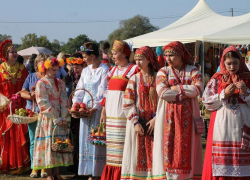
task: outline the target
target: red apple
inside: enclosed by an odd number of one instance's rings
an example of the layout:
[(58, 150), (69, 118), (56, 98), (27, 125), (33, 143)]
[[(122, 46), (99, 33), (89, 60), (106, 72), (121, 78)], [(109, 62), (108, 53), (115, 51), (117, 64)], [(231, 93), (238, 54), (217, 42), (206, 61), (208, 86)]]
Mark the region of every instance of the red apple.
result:
[(72, 106), (71, 111), (78, 111), (79, 109), (80, 108), (73, 107)]
[(81, 106), (79, 107), (86, 109), (86, 105), (87, 104), (83, 103), (78, 104)]
[(79, 111), (80, 112), (84, 112), (86, 110), (84, 108), (80, 108)]
[(80, 107), (79, 103), (74, 103), (72, 107), (74, 107), (78, 109), (80, 108)]

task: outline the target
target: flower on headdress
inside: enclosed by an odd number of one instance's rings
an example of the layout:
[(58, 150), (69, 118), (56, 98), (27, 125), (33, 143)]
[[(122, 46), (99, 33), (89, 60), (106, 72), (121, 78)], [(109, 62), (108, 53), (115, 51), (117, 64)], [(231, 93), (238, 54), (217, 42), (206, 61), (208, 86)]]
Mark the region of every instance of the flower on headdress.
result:
[(77, 64), (79, 64), (79, 65), (83, 63), (83, 59), (79, 58), (77, 58)]
[(45, 61), (44, 64), (45, 68), (48, 69), (52, 68), (52, 63), (50, 59), (49, 59)]
[(66, 62), (67, 64), (71, 64), (70, 58), (66, 58)]
[(42, 73), (44, 73), (45, 72), (43, 66), (42, 65), (44, 64), (40, 64), (38, 67), (38, 71)]
[(65, 64), (63, 59), (60, 59), (58, 60), (60, 68), (61, 67), (65, 65), (63, 64)]

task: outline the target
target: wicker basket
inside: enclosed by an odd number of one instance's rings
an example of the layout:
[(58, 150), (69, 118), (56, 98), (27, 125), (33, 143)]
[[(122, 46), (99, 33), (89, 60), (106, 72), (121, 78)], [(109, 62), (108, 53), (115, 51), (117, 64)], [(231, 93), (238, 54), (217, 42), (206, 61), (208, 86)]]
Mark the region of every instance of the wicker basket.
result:
[(91, 134), (89, 136), (90, 144), (100, 146), (106, 146), (106, 136), (95, 136)]
[(74, 148), (75, 147), (66, 143), (55, 143), (54, 136), (55, 131), (57, 127), (57, 125), (56, 125), (53, 130), (52, 136), (52, 140), (51, 149), (53, 152), (65, 153), (69, 153), (73, 152)]
[(78, 111), (71, 111), (72, 103), (72, 99), (76, 91), (82, 90), (86, 92), (90, 95), (92, 103), (91, 104), (91, 108), (93, 108), (93, 104), (94, 102), (92, 94), (87, 90), (85, 89), (75, 89), (77, 90), (73, 91), (69, 97), (68, 101), (68, 105), (70, 108), (69, 107), (69, 112), (73, 118), (83, 118), (88, 117), (88, 110), (80, 112)]
[[(20, 116), (12, 113), (12, 101), (10, 101), (10, 113), (7, 118), (8, 119), (12, 121), (13, 123), (18, 124), (25, 124), (32, 123), (38, 120), (38, 115), (39, 114), (35, 113), (37, 115), (36, 117), (32, 117)], [(35, 100), (32, 101), (33, 105), (32, 111), (34, 112), (35, 110)], [(21, 91), (17, 93), (15, 94), (20, 94), (21, 92)]]
[(10, 101), (7, 97), (0, 93), (0, 113), (4, 112), (9, 106)]

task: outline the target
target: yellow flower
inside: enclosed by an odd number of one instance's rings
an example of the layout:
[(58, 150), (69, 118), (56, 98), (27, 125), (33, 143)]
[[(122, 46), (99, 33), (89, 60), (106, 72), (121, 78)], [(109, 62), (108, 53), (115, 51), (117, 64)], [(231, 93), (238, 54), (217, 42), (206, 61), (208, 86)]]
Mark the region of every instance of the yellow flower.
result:
[(46, 60), (44, 63), (45, 68), (48, 69), (52, 68), (52, 64), (51, 60)]
[(42, 73), (44, 72), (44, 68), (43, 70), (42, 65), (39, 65), (38, 67), (38, 71)]
[(63, 59), (60, 59), (58, 60), (60, 68), (61, 67), (65, 65), (63, 64), (65, 64)]
[(2, 69), (0, 66), (0, 73), (4, 73), (3, 67)]

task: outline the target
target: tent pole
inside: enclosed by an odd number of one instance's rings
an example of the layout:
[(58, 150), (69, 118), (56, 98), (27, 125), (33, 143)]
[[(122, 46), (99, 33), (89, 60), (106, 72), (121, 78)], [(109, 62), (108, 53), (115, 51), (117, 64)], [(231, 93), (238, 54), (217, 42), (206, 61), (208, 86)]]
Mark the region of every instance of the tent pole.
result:
[(202, 61), (201, 66), (202, 79), (203, 83), (202, 92), (204, 92), (204, 88), (205, 84), (204, 77), (205, 71), (204, 66), (205, 62), (204, 61), (204, 56), (205, 50), (204, 39), (202, 42), (202, 48), (201, 61), (202, 59), (201, 63)]

